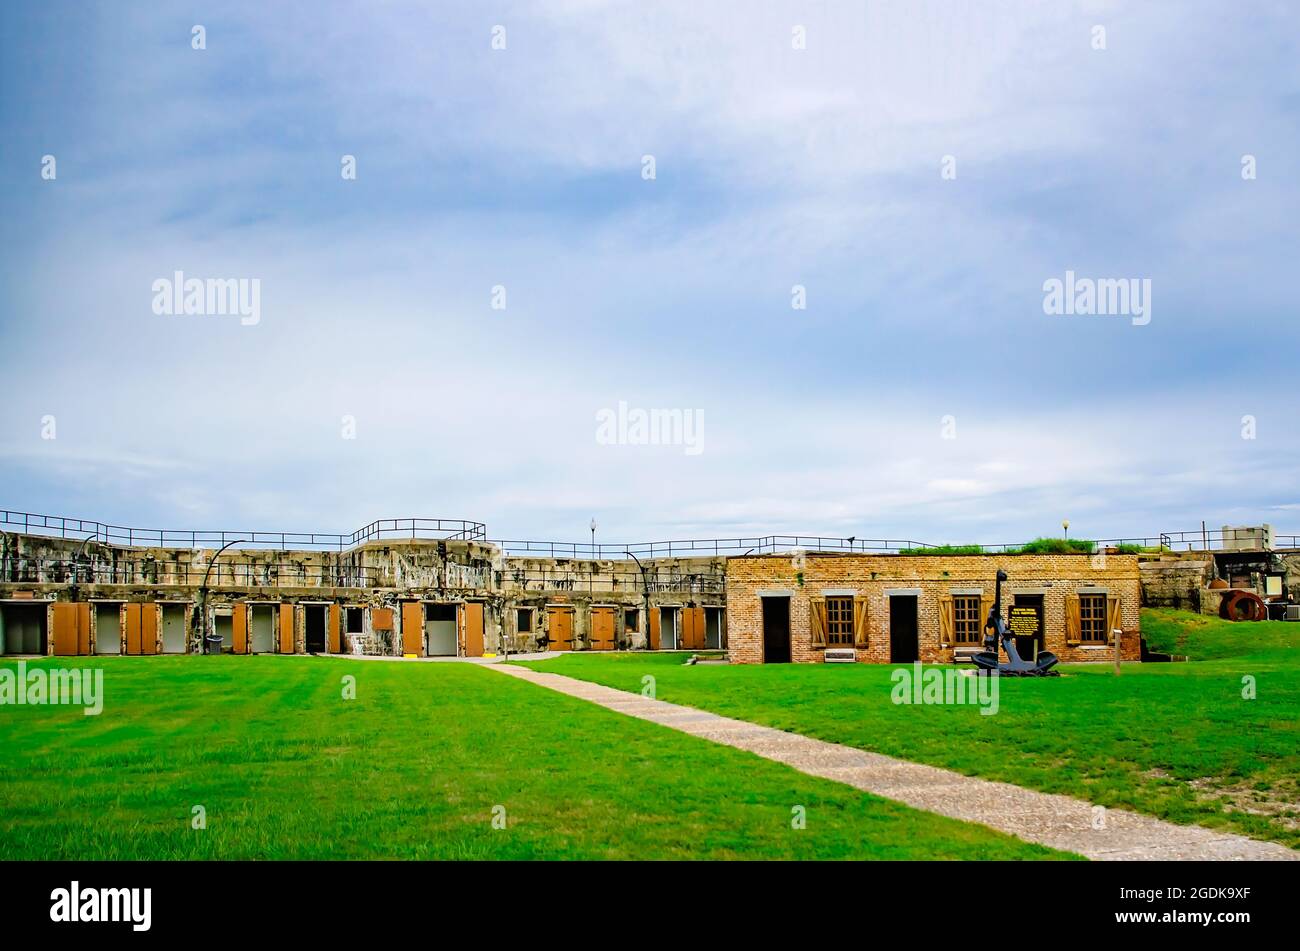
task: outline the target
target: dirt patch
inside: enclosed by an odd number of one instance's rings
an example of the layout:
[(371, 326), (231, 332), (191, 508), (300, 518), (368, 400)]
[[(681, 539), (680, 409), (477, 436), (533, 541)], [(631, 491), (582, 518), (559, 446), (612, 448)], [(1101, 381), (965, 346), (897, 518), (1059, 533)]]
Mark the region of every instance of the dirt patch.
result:
[(1266, 789), (1259, 788), (1259, 784), (1248, 780), (1226, 783), (1216, 777), (1203, 777), (1187, 783), (1202, 801), (1222, 801), (1226, 811), (1233, 811), (1268, 817), (1289, 830), (1300, 830), (1300, 781), (1294, 778), (1279, 780)]

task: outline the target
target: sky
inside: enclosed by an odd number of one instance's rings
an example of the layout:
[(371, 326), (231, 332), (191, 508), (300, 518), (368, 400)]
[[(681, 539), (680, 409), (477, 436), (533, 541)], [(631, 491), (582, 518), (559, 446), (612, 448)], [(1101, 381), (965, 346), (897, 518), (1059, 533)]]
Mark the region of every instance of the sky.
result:
[[(1300, 9), (1285, 2), (895, 2), (213, 3), (45, 2), (0, 6), (0, 507), (146, 528), (348, 532), (379, 517), (449, 517), (485, 521), (490, 538), (580, 541), (624, 542), (798, 532), (913, 541), (1007, 543), (1044, 535), (1108, 538), (1262, 522), (1300, 533), (1300, 343), (1295, 274), (1300, 255)], [(257, 316), (157, 312), (155, 284), (175, 275), (258, 282)], [(1045, 313), (1045, 286), (1068, 275), (1149, 286), (1146, 314)], [(652, 412), (692, 424), (649, 445), (635, 426), (609, 426), (621, 410), (626, 421)]]

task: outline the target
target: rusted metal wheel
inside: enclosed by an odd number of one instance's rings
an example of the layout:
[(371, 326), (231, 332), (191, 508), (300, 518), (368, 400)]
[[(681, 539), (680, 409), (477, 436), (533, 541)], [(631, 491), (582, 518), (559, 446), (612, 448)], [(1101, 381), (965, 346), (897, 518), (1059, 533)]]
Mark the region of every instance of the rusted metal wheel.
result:
[(1267, 605), (1254, 593), (1249, 591), (1237, 590), (1224, 597), (1220, 605), (1220, 616), (1224, 619), (1232, 621), (1259, 621), (1267, 618)]

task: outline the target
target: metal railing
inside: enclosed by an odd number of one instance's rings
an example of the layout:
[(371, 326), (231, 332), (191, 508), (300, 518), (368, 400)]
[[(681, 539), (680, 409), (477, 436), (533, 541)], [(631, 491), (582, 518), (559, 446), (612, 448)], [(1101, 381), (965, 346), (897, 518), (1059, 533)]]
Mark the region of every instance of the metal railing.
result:
[[(1261, 528), (1206, 529), (1174, 532), (1162, 532), (1159, 537), (1161, 546), (1173, 550), (1213, 551), (1250, 550), (1259, 550), (1263, 534)], [(1271, 533), (1271, 549), (1292, 549), (1300, 547), (1300, 535)]]
[(517, 540), (491, 540), (508, 557), (528, 557), (567, 558), (577, 560), (625, 560), (634, 555), (641, 558), (696, 557), (719, 557), (737, 554), (766, 554), (799, 549), (818, 551), (873, 553), (889, 553), (910, 547), (921, 547), (923, 543), (906, 540), (865, 539), (817, 535), (768, 535), (762, 536), (712, 539), (688, 539), (658, 542), (632, 543), (575, 543)]
[(113, 525), (95, 521), (4, 510), (0, 510), (0, 525), (24, 534), (80, 540), (91, 539), (105, 544), (131, 547), (218, 548), (230, 542), (241, 541), (246, 548), (290, 550), (328, 550), (343, 551), (367, 541), (382, 539), (486, 540), (486, 528), (483, 523), (459, 519), (413, 518), (377, 520), (349, 534), (245, 531), (144, 529)]
[[(109, 546), (214, 549), (238, 540), (245, 549), (344, 551), (369, 542), (388, 540), (470, 541), (496, 545), (506, 557), (585, 560), (589, 561), (668, 558), (715, 558), (741, 554), (769, 554), (802, 549), (807, 551), (881, 554), (937, 547), (913, 540), (790, 534), (633, 543), (581, 543), (528, 540), (488, 540), (484, 523), (464, 519), (416, 518), (379, 519), (348, 534), (323, 533), (206, 531), (131, 528), (91, 520), (0, 510), (0, 527), (23, 534), (80, 541), (91, 539)], [(1229, 550), (1258, 541), (1258, 531), (1251, 529), (1208, 529), (1096, 540), (1096, 546), (1134, 545), (1149, 549), (1192, 550)], [(1022, 548), (1024, 542), (955, 546), (977, 548), (984, 553), (1000, 553)], [(1300, 534), (1273, 534), (1272, 547), (1280, 549), (1300, 548)]]
[(200, 586), (206, 581), (209, 588), (226, 586), (249, 587), (310, 587), (370, 588), (382, 586), (382, 577), (376, 569), (331, 565), (305, 565), (293, 563), (214, 563), (209, 570), (207, 565), (180, 565), (145, 559), (111, 561), (70, 560), (6, 557), (0, 565), (0, 582), (46, 584), (70, 584), (74, 581), (82, 585)]

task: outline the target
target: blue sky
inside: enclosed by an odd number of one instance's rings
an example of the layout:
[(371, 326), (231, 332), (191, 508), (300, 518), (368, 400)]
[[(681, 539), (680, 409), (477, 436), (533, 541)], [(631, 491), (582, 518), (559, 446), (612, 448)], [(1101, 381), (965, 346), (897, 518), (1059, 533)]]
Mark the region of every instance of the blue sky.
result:
[[(151, 527), (348, 531), (379, 516), (450, 516), (485, 520), (493, 537), (585, 539), (593, 515), (605, 542), (793, 531), (994, 543), (1059, 532), (1098, 537), (1267, 521), (1300, 532), (1300, 431), (1295, 397), (1300, 338), (1294, 283), (1300, 215), (1300, 15), (1287, 3), (899, 3), (355, 3), (6, 4), (0, 14), (0, 371), (0, 506)], [(151, 283), (174, 273), (260, 280), (261, 320), (154, 314)], [(1152, 281), (1151, 321), (1044, 314), (1042, 283), (1065, 274)], [(618, 405), (699, 413), (702, 450), (598, 442), (596, 413)], [(791, 309), (793, 285), (807, 287), (807, 310)], [(357, 179), (341, 178), (341, 156), (356, 156)], [(42, 179), (42, 156), (56, 156), (57, 179)], [(508, 289), (504, 311), (489, 306), (496, 284)], [(193, 25), (204, 25), (207, 49), (191, 49)], [(1255, 156), (1257, 178), (1242, 179), (1242, 156)], [(491, 49), (493, 26), (505, 26), (506, 49)], [(806, 28), (806, 49), (792, 50), (793, 26)], [(655, 156), (656, 178), (642, 179), (642, 156)]]

